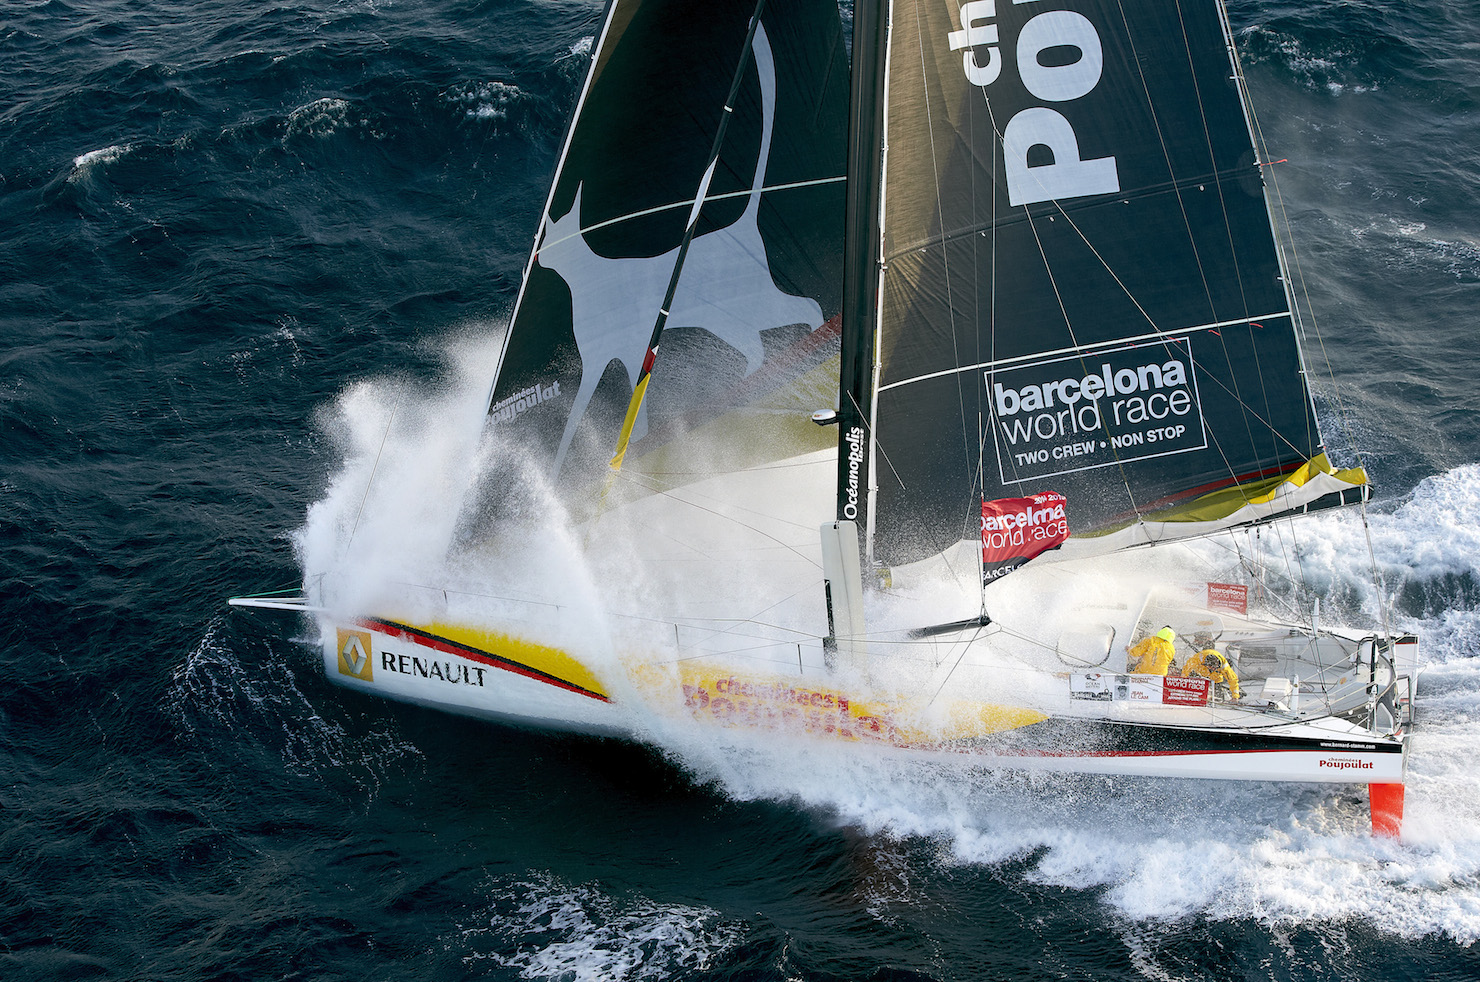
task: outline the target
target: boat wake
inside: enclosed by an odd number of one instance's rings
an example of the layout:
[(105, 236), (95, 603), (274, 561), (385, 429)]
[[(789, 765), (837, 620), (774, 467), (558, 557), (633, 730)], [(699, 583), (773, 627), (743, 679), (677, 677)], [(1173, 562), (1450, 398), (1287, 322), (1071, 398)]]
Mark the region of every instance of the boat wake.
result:
[[(936, 842), (949, 862), (991, 865), (1027, 861), (1026, 877), (1033, 883), (1094, 892), (1106, 904), (1137, 922), (1201, 918), (1287, 925), (1360, 919), (1402, 936), (1444, 935), (1466, 945), (1480, 939), (1480, 784), (1470, 763), (1480, 755), (1480, 661), (1473, 656), (1480, 629), (1480, 602), (1472, 588), (1480, 574), (1480, 467), (1468, 465), (1426, 480), (1403, 501), (1368, 514), (1373, 548), (1387, 588), (1405, 598), (1402, 630), (1419, 631), (1424, 639), (1420, 713), (1410, 763), (1404, 832), (1399, 842), (1369, 836), (1366, 795), (1360, 784), (1334, 796), (1328, 787), (997, 772), (951, 763), (924, 764), (849, 747), (815, 747), (802, 754), (789, 744), (752, 735), (661, 734), (670, 753), (700, 780), (715, 782), (735, 798), (795, 801), (873, 835)], [(1370, 565), (1361, 515), (1330, 513), (1309, 520), (1299, 545), (1305, 574), (1334, 593), (1352, 589), (1345, 571)], [(1358, 615), (1376, 610), (1375, 597), (1359, 596)]]

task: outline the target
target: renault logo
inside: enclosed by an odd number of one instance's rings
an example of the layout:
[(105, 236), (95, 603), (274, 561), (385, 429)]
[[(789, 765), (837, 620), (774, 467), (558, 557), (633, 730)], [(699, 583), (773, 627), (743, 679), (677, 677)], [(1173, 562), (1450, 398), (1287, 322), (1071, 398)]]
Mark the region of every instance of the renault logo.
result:
[(350, 631), (340, 628), (337, 636), (338, 660), (338, 669), (340, 673), (368, 682), (373, 680), (373, 666), (370, 656), (372, 645), (370, 632)]

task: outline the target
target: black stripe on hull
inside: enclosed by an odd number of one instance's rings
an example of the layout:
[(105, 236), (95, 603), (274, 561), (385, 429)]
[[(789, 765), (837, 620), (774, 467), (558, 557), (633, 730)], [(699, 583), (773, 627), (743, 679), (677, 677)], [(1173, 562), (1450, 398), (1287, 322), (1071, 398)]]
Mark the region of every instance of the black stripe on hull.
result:
[(1350, 752), (1403, 754), (1404, 741), (1379, 738), (1370, 741), (1271, 734), (1233, 729), (1208, 729), (1058, 717), (990, 736), (962, 741), (961, 748), (976, 752), (998, 752), (1005, 755), (1128, 756), (1244, 752)]

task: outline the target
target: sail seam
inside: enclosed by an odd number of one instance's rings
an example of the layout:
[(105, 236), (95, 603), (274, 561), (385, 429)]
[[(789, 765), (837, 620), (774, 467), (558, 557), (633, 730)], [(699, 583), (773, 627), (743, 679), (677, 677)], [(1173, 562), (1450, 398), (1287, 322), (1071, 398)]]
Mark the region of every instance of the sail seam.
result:
[(1226, 321), (1152, 332), (1147, 334), (1118, 338), (1110, 342), (1098, 342), (1094, 344), (1068, 347), (948, 369), (887, 383), (879, 387), (881, 392), (916, 383), (970, 371), (982, 371), (1019, 363), (1036, 362), (1058, 356), (1089, 354), (1097, 349), (1109, 350), (1146, 341), (1164, 340), (1179, 335), (1243, 325), (1259, 321), (1292, 316), (1291, 311), (1287, 310)]
[(1136, 191), (1102, 195), (1079, 204), (1066, 205), (1055, 199), (1034, 212), (1029, 206), (1019, 206), (1016, 214), (986, 222), (980, 222), (900, 244), (885, 256), (886, 261), (984, 232), (991, 228), (1007, 228), (1032, 222), (1035, 216), (1052, 215), (1063, 215), (1073, 223), (1069, 216), (1097, 208), (1121, 206), (1133, 202), (1168, 194), (1181, 198), (1182, 192), (1240, 178), (1243, 168), (1229, 167), (1210, 172), (1146, 187)]
[[(566, 236), (545, 242), (540, 248), (541, 252), (553, 246), (602, 229), (628, 221), (679, 209), (694, 207), (696, 199), (686, 199), (675, 202), (617, 216), (579, 229)], [(763, 186), (758, 190), (749, 188), (728, 192), (706, 195), (703, 200), (705, 204), (733, 198), (748, 197), (759, 194), (846, 182), (846, 175), (784, 184)]]

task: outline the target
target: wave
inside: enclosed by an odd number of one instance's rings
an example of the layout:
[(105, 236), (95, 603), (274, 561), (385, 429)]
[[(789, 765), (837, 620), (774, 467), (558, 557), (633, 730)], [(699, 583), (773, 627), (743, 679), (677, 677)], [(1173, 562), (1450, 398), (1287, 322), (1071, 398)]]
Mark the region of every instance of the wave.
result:
[(359, 128), (365, 125), (358, 117), (352, 105), (346, 99), (325, 97), (296, 108), (287, 115), (284, 126), (284, 142), (296, 138), (325, 139), (342, 130)]
[(467, 119), (480, 120), (501, 120), (507, 118), (511, 108), (523, 95), (518, 86), (498, 81), (477, 83), (466, 83), (452, 88), (443, 93), (443, 99), (461, 111)]
[(374, 721), (371, 733), (355, 732), (364, 728), (321, 708), (311, 689), (320, 685), (317, 665), (303, 666), (303, 654), (312, 649), (300, 642), (286, 648), (276, 644), (270, 635), (242, 635), (233, 630), (230, 618), (218, 617), (183, 661), (175, 667), (164, 702), (165, 714), (173, 720), (178, 740), (218, 758), (241, 761), (261, 760), (263, 772), (282, 767), (294, 775), (347, 780), (361, 789), (361, 798), (373, 798), (391, 775), (423, 763), (420, 750), (397, 733), (391, 721)]
[(71, 173), (67, 176), (68, 181), (88, 180), (98, 171), (121, 159), (133, 151), (134, 147), (131, 143), (107, 147), (87, 152), (74, 158)]
[(462, 957), (466, 967), (474, 969), (490, 965), (515, 970), (524, 979), (564, 979), (573, 982), (634, 982), (688, 977), (706, 970), (743, 940), (744, 926), (725, 919), (709, 907), (657, 902), (641, 895), (618, 895), (594, 884), (570, 884), (551, 874), (491, 879), (486, 890), (497, 899), (478, 915), (479, 923), (463, 927), (453, 945), (468, 952)]

